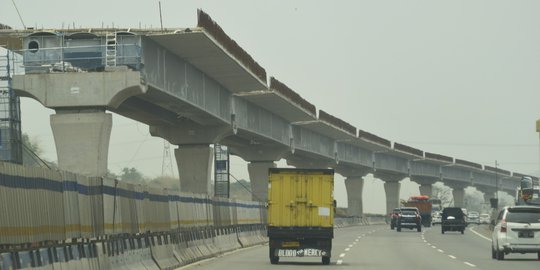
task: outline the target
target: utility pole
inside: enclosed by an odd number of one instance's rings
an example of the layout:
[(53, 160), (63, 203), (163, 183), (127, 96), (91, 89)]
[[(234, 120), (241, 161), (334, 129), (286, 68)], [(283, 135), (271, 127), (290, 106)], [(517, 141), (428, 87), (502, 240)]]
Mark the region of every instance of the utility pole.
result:
[(496, 198), (498, 199), (499, 184), (498, 179), (498, 165), (499, 165), (496, 159), (495, 162), (495, 173), (496, 189)]
[(498, 195), (499, 189), (498, 172), (498, 165), (499, 165), (496, 159), (495, 162), (495, 174), (496, 188), (496, 192), (495, 196), (497, 200), (497, 205), (498, 203), (498, 199), (499, 199)]
[[(540, 119), (536, 121), (536, 131), (540, 134)], [(539, 137), (540, 140), (540, 135)], [(540, 150), (539, 153), (540, 154)], [(540, 157), (540, 155), (538, 156)]]

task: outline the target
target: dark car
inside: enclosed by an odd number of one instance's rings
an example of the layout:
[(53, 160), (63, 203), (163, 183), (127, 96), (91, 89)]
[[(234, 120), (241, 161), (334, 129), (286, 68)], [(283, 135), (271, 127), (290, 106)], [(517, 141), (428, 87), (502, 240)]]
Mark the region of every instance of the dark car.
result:
[(390, 228), (393, 230), (396, 226), (396, 222), (401, 212), (400, 208), (395, 208), (391, 214), (390, 215), (391, 220), (390, 221)]
[(403, 207), (401, 208), (400, 209), (401, 213), (399, 215), (396, 221), (396, 229), (399, 233), (400, 232), (402, 228), (417, 229), (418, 232), (421, 232), (422, 225), (422, 220), (418, 209), (414, 207)]
[(441, 233), (443, 234), (447, 231), (458, 231), (462, 234), (464, 233), (466, 226), (465, 214), (461, 208), (457, 207), (448, 207), (443, 209), (442, 213), (441, 224)]

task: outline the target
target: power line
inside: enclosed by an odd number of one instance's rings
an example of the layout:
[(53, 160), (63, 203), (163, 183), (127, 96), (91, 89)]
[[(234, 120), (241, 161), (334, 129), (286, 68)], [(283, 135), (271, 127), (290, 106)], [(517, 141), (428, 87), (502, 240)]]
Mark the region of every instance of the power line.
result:
[(30, 154), (30, 156), (36, 163), (41, 165), (41, 167), (45, 166), (49, 169), (51, 169), (51, 167), (33, 151), (27, 146), (23, 143), (21, 143), (21, 144), (26, 152)]
[(248, 192), (252, 195), (252, 197), (258, 201), (261, 201), (261, 199), (255, 195), (254, 194), (251, 190), (252, 189), (249, 189), (233, 175), (229, 173), (230, 176), (238, 183)]
[(12, 0), (13, 6), (14, 6), (16, 10), (20, 20), (22, 24), (24, 29), (26, 29), (26, 27), (21, 15), (14, 0)]

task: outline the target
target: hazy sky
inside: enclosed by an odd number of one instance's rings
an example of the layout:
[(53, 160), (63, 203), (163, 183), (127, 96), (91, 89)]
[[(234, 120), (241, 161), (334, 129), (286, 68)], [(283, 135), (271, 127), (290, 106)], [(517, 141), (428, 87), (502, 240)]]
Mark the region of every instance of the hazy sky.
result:
[[(202, 8), (266, 70), (316, 106), (362, 129), (388, 139), (428, 151), (493, 166), (496, 159), (503, 169), (538, 175), (539, 161), (538, 135), (535, 131), (535, 121), (540, 118), (540, 27), (540, 1), (456, 1), (380, 1), (182, 1), (162, 1), (164, 27), (191, 27), (196, 25), (196, 8)], [(116, 26), (121, 27), (159, 27), (158, 1), (118, 1), (16, 0), (26, 26), (54, 28), (70, 25), (86, 27)], [(162, 173), (163, 140), (149, 136), (148, 126), (114, 115), (108, 167), (115, 173), (124, 167), (135, 167), (151, 178)], [(22, 104), (23, 131), (39, 141), (45, 151), (44, 158), (57, 160), (48, 116), (54, 112), (25, 97)], [(368, 177), (364, 189), (365, 212), (381, 212), (385, 209), (382, 182)], [(18, 28), (23, 28), (10, 0), (0, 0), (0, 22)], [(236, 157), (232, 162), (232, 174), (238, 178), (248, 178), (246, 164)], [(337, 176), (336, 191), (339, 206), (346, 205), (343, 177)], [(406, 180), (402, 186), (401, 198), (418, 192), (417, 185)]]

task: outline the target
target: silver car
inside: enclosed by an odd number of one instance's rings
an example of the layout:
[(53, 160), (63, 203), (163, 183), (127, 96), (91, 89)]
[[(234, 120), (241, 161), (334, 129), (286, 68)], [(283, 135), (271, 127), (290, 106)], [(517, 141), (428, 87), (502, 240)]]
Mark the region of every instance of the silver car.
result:
[(495, 222), (495, 226), (492, 235), (492, 259), (503, 260), (505, 255), (512, 253), (536, 253), (540, 260), (540, 207), (532, 206), (513, 206), (503, 208), (499, 213)]
[(470, 224), (480, 224), (480, 217), (479, 213), (475, 211), (472, 211), (468, 213), (467, 219), (467, 223)]
[(490, 220), (490, 215), (485, 213), (481, 214), (480, 215), (480, 223), (483, 224), (489, 224)]

